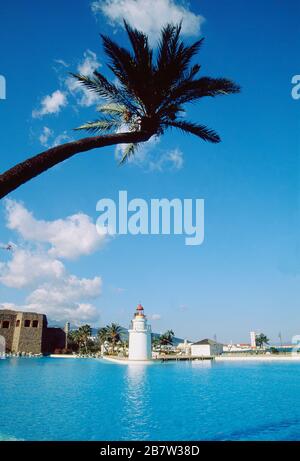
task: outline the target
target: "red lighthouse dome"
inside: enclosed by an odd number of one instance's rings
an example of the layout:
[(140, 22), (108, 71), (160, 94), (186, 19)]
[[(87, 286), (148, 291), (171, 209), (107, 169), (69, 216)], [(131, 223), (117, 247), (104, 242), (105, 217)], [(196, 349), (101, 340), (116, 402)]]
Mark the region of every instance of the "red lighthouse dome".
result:
[(139, 303), (136, 309), (135, 317), (136, 316), (144, 317), (144, 310), (143, 306)]

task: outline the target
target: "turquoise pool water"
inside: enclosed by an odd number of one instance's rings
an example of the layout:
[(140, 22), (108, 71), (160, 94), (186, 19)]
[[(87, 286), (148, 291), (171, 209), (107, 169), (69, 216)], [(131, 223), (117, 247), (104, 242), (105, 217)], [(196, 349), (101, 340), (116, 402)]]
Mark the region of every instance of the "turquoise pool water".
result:
[(300, 440), (300, 363), (210, 363), (204, 362), (156, 364), (148, 366), (120, 365), (93, 359), (17, 359), (0, 360), (0, 440), (195, 440)]

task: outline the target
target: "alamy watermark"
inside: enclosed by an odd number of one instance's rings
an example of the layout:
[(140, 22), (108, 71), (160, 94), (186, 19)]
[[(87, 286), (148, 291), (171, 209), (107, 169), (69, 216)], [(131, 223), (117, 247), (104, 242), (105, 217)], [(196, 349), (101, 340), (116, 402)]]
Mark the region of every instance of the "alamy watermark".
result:
[(6, 80), (4, 76), (2, 75), (0, 75), (0, 100), (5, 100), (6, 98)]
[(204, 240), (204, 199), (184, 199), (174, 198), (170, 200), (166, 198), (159, 199), (155, 198), (151, 199), (148, 204), (146, 200), (139, 198), (135, 198), (128, 201), (128, 195), (127, 191), (119, 191), (118, 203), (111, 199), (105, 198), (98, 201), (96, 206), (96, 210), (101, 213), (97, 220), (96, 225), (98, 233), (102, 235), (105, 233), (111, 235), (124, 235), (128, 234), (135, 235), (185, 235), (185, 245), (201, 245)]
[(300, 99), (300, 75), (294, 75), (292, 78), (291, 82), (293, 86), (291, 93), (292, 98), (296, 100)]

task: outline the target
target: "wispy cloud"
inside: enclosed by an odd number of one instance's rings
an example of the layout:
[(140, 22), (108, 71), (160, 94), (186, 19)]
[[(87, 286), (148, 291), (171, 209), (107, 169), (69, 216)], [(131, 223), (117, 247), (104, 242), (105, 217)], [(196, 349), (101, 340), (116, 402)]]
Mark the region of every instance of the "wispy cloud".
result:
[(178, 170), (182, 169), (184, 163), (182, 151), (177, 148), (169, 151), (165, 151), (155, 160), (149, 160), (149, 169), (153, 171), (158, 171), (163, 172), (167, 170)]
[(69, 64), (67, 63), (62, 59), (54, 59), (54, 61), (55, 63), (67, 68), (68, 66), (69, 68)]
[[(182, 169), (184, 163), (182, 151), (177, 148), (169, 150), (159, 149), (160, 137), (153, 136), (149, 141), (141, 144), (134, 155), (128, 158), (128, 163), (142, 168), (149, 171), (165, 172), (166, 171), (174, 171)], [(120, 144), (116, 146), (115, 152), (115, 156), (118, 161), (120, 161), (124, 153), (126, 145)]]
[[(83, 107), (89, 107), (99, 102), (99, 97), (94, 93), (89, 91), (81, 85), (72, 77), (68, 76), (67, 78), (59, 78), (62, 89), (55, 90), (52, 94), (47, 95), (42, 98), (38, 108), (34, 109), (32, 112), (32, 118), (41, 118), (47, 115), (58, 114), (63, 108), (67, 106), (69, 97), (72, 96), (76, 99), (77, 104)], [(89, 49), (84, 52), (83, 57), (76, 66), (76, 72), (84, 75), (91, 76), (95, 70), (101, 66), (96, 54)], [(44, 127), (43, 132), (39, 139), (42, 145), (47, 146), (50, 135), (53, 134), (49, 128)], [(54, 62), (65, 68), (71, 66), (62, 59), (55, 59)], [(69, 136), (66, 140), (65, 135), (62, 139), (58, 138), (56, 143), (51, 143), (55, 145), (62, 141), (69, 140)], [(57, 72), (61, 72), (56, 69)]]
[(54, 147), (61, 144), (63, 142), (69, 142), (73, 140), (73, 138), (69, 135), (68, 134), (66, 130), (62, 133), (58, 135), (55, 135), (53, 130), (46, 126), (44, 126), (40, 135), (38, 138), (42, 146), (49, 148), (50, 147)]
[[(65, 84), (68, 92), (73, 95), (76, 99), (77, 104), (84, 107), (89, 107), (98, 102), (99, 102), (99, 96), (93, 92), (87, 90), (86, 88), (79, 84), (79, 82), (70, 76), (65, 80)], [(101, 65), (97, 57), (96, 53), (88, 49), (84, 53), (83, 59), (79, 62), (76, 69), (77, 73), (87, 76), (92, 76), (94, 71), (100, 67)]]
[(44, 126), (42, 130), (42, 132), (39, 137), (39, 140), (42, 146), (43, 145), (44, 147), (48, 147), (49, 143), (49, 139), (52, 135), (53, 137), (53, 132), (49, 127), (45, 126)]
[(190, 9), (186, 1), (164, 0), (97, 0), (92, 3), (92, 11), (96, 14), (103, 14), (110, 22), (113, 26), (123, 26), (123, 19), (125, 19), (130, 25), (143, 31), (149, 35), (151, 41), (156, 40), (162, 27), (167, 23), (172, 23), (177, 24), (182, 20), (182, 34), (189, 36), (195, 36), (200, 34), (200, 28), (204, 21), (203, 16), (193, 13)]
[(150, 317), (151, 320), (156, 321), (160, 320), (161, 319), (161, 315), (159, 314), (152, 314)]
[(45, 96), (41, 101), (40, 108), (32, 111), (32, 118), (40, 118), (46, 115), (59, 113), (63, 107), (67, 105), (67, 97), (65, 93), (59, 90), (56, 90), (50, 95)]

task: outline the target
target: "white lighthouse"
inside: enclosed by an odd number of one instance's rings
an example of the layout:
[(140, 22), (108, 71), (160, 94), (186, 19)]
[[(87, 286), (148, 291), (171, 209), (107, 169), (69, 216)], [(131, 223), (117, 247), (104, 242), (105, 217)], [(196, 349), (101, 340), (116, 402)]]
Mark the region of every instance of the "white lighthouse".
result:
[(151, 336), (151, 326), (147, 324), (147, 319), (145, 315), (143, 306), (139, 304), (136, 309), (133, 320), (131, 322), (131, 327), (129, 330), (129, 360), (136, 361), (146, 361), (152, 359)]

